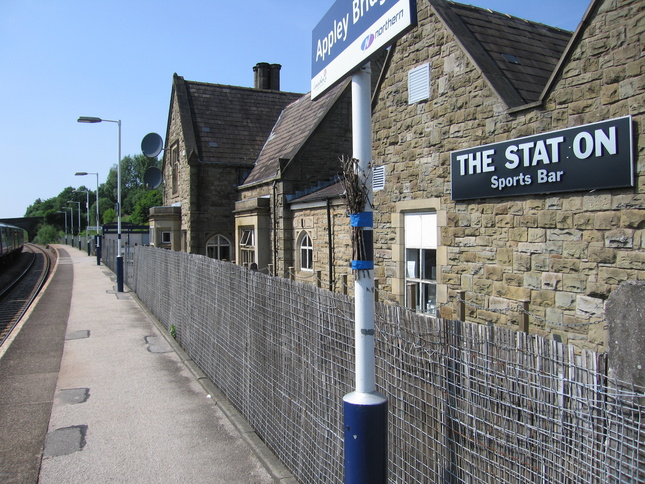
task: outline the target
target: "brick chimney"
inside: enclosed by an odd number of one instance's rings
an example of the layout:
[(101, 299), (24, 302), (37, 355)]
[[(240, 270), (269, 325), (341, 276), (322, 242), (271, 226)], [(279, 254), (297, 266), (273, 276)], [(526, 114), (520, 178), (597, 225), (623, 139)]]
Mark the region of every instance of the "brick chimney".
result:
[(280, 89), (280, 76), (281, 64), (271, 64), (262, 62), (253, 67), (254, 75), (254, 89), (272, 90), (279, 91)]

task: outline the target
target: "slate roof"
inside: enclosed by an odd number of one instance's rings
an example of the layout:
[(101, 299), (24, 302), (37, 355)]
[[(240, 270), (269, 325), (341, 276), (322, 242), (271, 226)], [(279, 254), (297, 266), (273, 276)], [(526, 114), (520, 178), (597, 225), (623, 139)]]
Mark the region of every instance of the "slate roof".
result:
[(493, 88), (510, 108), (532, 103), (538, 101), (541, 94), (568, 45), (573, 33), (490, 10), (443, 0), (428, 0), (437, 13), (455, 35), (458, 41), (485, 76)]
[(341, 179), (340, 181), (325, 183), (321, 183), (321, 188), (313, 189), (305, 194), (296, 193), (293, 197), (287, 196), (287, 201), (291, 203), (303, 203), (324, 200), (341, 197), (345, 196), (346, 192), (344, 183)]
[(189, 160), (194, 156), (205, 162), (219, 162), (229, 164), (251, 165), (257, 157), (271, 130), (285, 106), (302, 96), (302, 94), (206, 83), (186, 80), (175, 74), (173, 81), (173, 89), (177, 95), (187, 153)]
[(297, 153), (339, 98), (349, 84), (350, 80), (346, 80), (330, 90), (313, 102), (309, 93), (304, 95), (286, 107), (275, 124), (263, 147), (256, 161), (255, 166), (245, 181), (244, 186), (268, 180), (278, 176), (280, 169), (280, 160), (291, 160)]

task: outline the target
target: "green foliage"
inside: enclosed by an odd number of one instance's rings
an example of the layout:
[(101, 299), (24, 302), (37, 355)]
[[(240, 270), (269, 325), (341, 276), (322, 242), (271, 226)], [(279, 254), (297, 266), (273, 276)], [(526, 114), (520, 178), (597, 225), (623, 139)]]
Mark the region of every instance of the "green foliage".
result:
[(117, 216), (116, 212), (113, 208), (109, 208), (104, 211), (103, 216), (103, 224), (106, 224), (114, 222), (117, 220)]
[(33, 243), (41, 245), (45, 245), (53, 243), (57, 243), (60, 239), (61, 233), (57, 228), (51, 225), (42, 225), (39, 229), (36, 237), (35, 237)]
[[(120, 161), (121, 175), (121, 208), (122, 220), (140, 224), (148, 224), (149, 208), (163, 204), (160, 190), (150, 190), (145, 187), (143, 179), (146, 170), (151, 166), (159, 166), (160, 162), (156, 160), (151, 160), (142, 155), (126, 156)], [(88, 195), (84, 192), (89, 191), (89, 212), (90, 225), (96, 226), (96, 191), (82, 186), (78, 189), (67, 187), (58, 195), (47, 200), (38, 199), (28, 207), (25, 213), (25, 217), (42, 217), (45, 223), (60, 231), (65, 230), (65, 222), (67, 218), (68, 232), (71, 232), (70, 208), (73, 208), (74, 233), (79, 233), (78, 220), (78, 204), (69, 202), (80, 202), (81, 214), (81, 231), (85, 230), (87, 222), (86, 206)], [(116, 221), (117, 217), (115, 207), (117, 200), (117, 166), (113, 165), (104, 184), (99, 186), (99, 225)]]
[[(147, 191), (144, 184), (143, 179), (146, 170), (150, 167), (159, 165), (158, 160), (151, 160), (141, 154), (133, 157), (128, 155), (122, 159), (120, 164), (121, 172), (121, 193), (122, 215), (129, 214), (133, 212), (136, 201), (141, 194)], [(106, 197), (111, 200), (114, 205), (117, 201), (117, 178), (118, 174), (116, 164), (110, 170), (103, 190), (100, 190), (100, 198)]]
[(139, 192), (134, 208), (131, 215), (131, 222), (140, 225), (146, 225), (149, 221), (149, 211), (151, 207), (160, 206), (163, 202), (163, 198), (161, 192), (158, 190), (149, 190), (144, 192)]

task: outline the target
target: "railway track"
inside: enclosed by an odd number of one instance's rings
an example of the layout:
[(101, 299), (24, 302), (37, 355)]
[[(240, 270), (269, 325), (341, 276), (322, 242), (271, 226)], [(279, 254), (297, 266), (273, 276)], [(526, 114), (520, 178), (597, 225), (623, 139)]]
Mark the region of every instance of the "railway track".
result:
[(25, 244), (19, 270), (8, 271), (3, 278), (0, 288), (0, 347), (4, 344), (11, 332), (20, 321), (36, 297), (46, 281), (49, 275), (51, 267), (51, 255), (47, 250), (32, 244)]

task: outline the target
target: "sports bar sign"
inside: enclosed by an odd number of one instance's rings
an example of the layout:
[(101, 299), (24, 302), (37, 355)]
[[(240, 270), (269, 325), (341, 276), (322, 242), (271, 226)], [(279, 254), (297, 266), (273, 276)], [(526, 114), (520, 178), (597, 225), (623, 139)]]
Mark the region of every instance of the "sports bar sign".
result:
[(460, 200), (564, 192), (626, 187), (634, 186), (634, 170), (632, 124), (631, 115), (609, 120), (452, 152), (451, 159), (452, 200)]
[(314, 99), (362, 64), (373, 54), (399, 36), (416, 23), (416, 0), (337, 0), (312, 32), (312, 58), (311, 97)]

